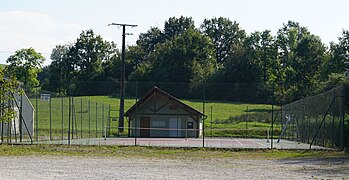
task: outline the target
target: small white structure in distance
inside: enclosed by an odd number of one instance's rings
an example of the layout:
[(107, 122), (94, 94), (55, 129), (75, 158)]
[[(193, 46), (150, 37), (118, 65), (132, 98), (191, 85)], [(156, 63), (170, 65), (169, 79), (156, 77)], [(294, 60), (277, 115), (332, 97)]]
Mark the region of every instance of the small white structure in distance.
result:
[[(35, 110), (32, 104), (26, 94), (23, 94), (13, 93), (14, 99), (10, 102), (12, 107), (15, 111), (16, 113), (16, 117), (9, 122), (8, 121), (4, 122), (0, 122), (0, 135), (6, 136), (10, 136), (19, 135), (20, 131), (19, 132), (20, 126), (20, 106), (22, 105), (22, 116), (23, 118), (21, 130), (22, 131), (22, 135), (28, 135), (30, 134), (33, 138), (34, 128), (34, 116)], [(21, 102), (22, 99), (22, 103)]]

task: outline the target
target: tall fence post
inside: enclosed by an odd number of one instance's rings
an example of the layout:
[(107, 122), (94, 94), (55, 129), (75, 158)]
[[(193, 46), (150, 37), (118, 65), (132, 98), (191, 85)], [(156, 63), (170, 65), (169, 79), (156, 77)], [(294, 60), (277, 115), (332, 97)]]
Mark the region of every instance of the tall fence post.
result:
[(108, 129), (105, 129), (106, 133), (105, 131), (105, 136), (108, 137), (110, 136), (110, 104), (108, 104), (107, 109), (108, 107), (107, 116), (107, 120), (106, 124), (107, 122), (107, 127), (106, 128)]
[(69, 107), (68, 111), (68, 115), (69, 113), (68, 118), (68, 145), (70, 145), (70, 127), (71, 121), (70, 123), (71, 117), (71, 98), (69, 94), (69, 102), (68, 109)]
[[(341, 103), (342, 108), (340, 124), (341, 128), (341, 136), (340, 134), (341, 138), (340, 137), (341, 141), (341, 148), (343, 151), (346, 145), (345, 142), (344, 130), (345, 131), (344, 127), (344, 123), (346, 110), (346, 103), (348, 103), (349, 106), (348, 89), (348, 86), (342, 85), (342, 90), (341, 94), (342, 100), (342, 105)], [(348, 102), (346, 102), (347, 100)], [(347, 143), (349, 143), (348, 141)], [(348, 108), (349, 110), (349, 107)]]
[(98, 104), (96, 101), (95, 105), (96, 103), (96, 127), (95, 125), (96, 133), (96, 139), (98, 136)]
[(105, 136), (105, 132), (104, 128), (105, 130), (104, 123), (104, 103), (102, 103), (102, 127), (101, 125), (102, 129), (102, 137)]
[(135, 124), (133, 129), (134, 133), (134, 137), (135, 141), (134, 140), (135, 144), (133, 145), (137, 146), (137, 128), (138, 130), (137, 126), (138, 122), (137, 124), (138, 120), (138, 104), (137, 106), (138, 98), (138, 82), (136, 82), (136, 99), (135, 103), (136, 107), (136, 113), (134, 117), (135, 117), (134, 121), (134, 125)]
[(88, 121), (89, 125), (88, 126), (89, 138), (91, 138), (91, 111), (90, 104), (90, 100), (88, 100)]
[(62, 142), (64, 139), (64, 98), (62, 95), (61, 100), (61, 126), (62, 138)]
[(203, 88), (203, 110), (202, 125), (202, 130), (203, 142), (202, 142), (203, 144), (202, 145), (204, 149), (205, 145), (205, 123), (204, 123), (206, 118), (205, 117), (205, 103), (206, 99), (205, 101), (206, 97), (205, 91), (206, 89), (206, 85), (207, 84), (203, 83), (204, 87)]
[(273, 145), (274, 133), (274, 111), (275, 95), (275, 87), (274, 87), (275, 85), (273, 84), (273, 88), (272, 93), (273, 91), (272, 102), (272, 115), (271, 115), (272, 117), (271, 122), (272, 120), (271, 131), (271, 142), (270, 146), (272, 150), (273, 149)]
[(211, 114), (211, 139), (213, 136), (213, 117), (212, 112), (213, 114), (213, 108), (211, 104), (210, 108), (211, 112), (210, 116)]
[(74, 139), (74, 127), (76, 126), (73, 126), (77, 123), (74, 122), (75, 118), (75, 114), (74, 101), (74, 97), (73, 95), (71, 99), (72, 99), (71, 105), (72, 103), (71, 108), (71, 112), (72, 126), (72, 139)]
[[(7, 143), (11, 143), (12, 136), (11, 129), (12, 129), (11, 125), (12, 123), (10, 118), (6, 119), (8, 120), (7, 123), (8, 121), (7, 126), (8, 124), (7, 129)], [(9, 97), (8, 99), (8, 103), (7, 101), (8, 107), (8, 111), (10, 111), (12, 107), (11, 106), (11, 101)]]
[(23, 135), (22, 128), (23, 119), (21, 118), (23, 114), (23, 95), (19, 94), (20, 96), (20, 105), (19, 120), (19, 128), (20, 142), (22, 142)]
[(83, 121), (82, 123), (83, 119), (82, 117), (83, 113), (83, 102), (81, 97), (80, 102), (80, 137), (82, 140), (83, 136)]
[[(3, 99), (5, 99), (1, 93), (0, 95), (0, 116), (2, 117), (4, 113), (3, 110), (4, 112), (4, 103), (2, 102), (6, 101)], [(1, 142), (0, 144), (3, 144), (3, 139), (4, 125), (4, 121), (1, 121)], [(4, 92), (4, 88), (2, 88), (3, 93)]]
[(49, 102), (49, 114), (50, 122), (49, 120), (50, 126), (50, 141), (52, 141), (52, 98), (50, 95)]
[(247, 105), (246, 110), (246, 114), (245, 121), (246, 119), (245, 126), (245, 130), (246, 128), (245, 134), (246, 132), (246, 139), (248, 136), (248, 114), (249, 108)]
[(36, 94), (35, 100), (36, 108), (35, 120), (36, 138), (37, 143), (38, 141), (39, 132), (38, 129), (39, 128), (38, 121), (38, 117), (39, 113), (37, 112), (39, 112), (38, 107), (38, 87), (35, 88)]

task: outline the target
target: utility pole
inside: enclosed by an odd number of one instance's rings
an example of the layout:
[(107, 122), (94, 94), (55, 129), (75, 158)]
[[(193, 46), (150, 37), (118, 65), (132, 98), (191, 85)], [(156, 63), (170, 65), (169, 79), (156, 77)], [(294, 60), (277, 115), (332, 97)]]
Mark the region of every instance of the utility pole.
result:
[(119, 133), (122, 133), (124, 130), (124, 107), (125, 89), (125, 36), (130, 34), (126, 34), (126, 26), (133, 27), (131, 28), (138, 26), (136, 25), (126, 24), (112, 23), (107, 26), (115, 25), (118, 26), (122, 26), (123, 30), (122, 35), (122, 54), (121, 65), (121, 69), (120, 88), (120, 97), (119, 120), (118, 127)]

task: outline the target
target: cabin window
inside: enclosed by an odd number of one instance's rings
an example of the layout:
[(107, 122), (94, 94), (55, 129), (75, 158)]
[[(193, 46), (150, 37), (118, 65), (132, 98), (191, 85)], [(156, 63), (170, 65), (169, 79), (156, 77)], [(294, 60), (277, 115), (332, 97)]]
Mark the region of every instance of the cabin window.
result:
[(188, 122), (187, 125), (187, 129), (193, 129), (193, 122)]
[(152, 121), (152, 127), (165, 127), (166, 125), (165, 121)]

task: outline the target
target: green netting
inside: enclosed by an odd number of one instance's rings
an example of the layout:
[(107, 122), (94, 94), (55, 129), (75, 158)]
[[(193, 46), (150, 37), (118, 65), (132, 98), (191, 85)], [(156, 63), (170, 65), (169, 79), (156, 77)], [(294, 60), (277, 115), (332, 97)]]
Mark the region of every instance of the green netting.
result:
[(294, 141), (316, 145), (335, 148), (342, 148), (345, 146), (344, 139), (344, 132), (345, 110), (346, 105), (345, 92), (345, 86), (342, 85), (332, 89), (332, 90), (313, 96), (302, 99), (282, 106), (282, 116), (281, 121), (284, 129), (286, 125), (285, 131), (281, 138)]

